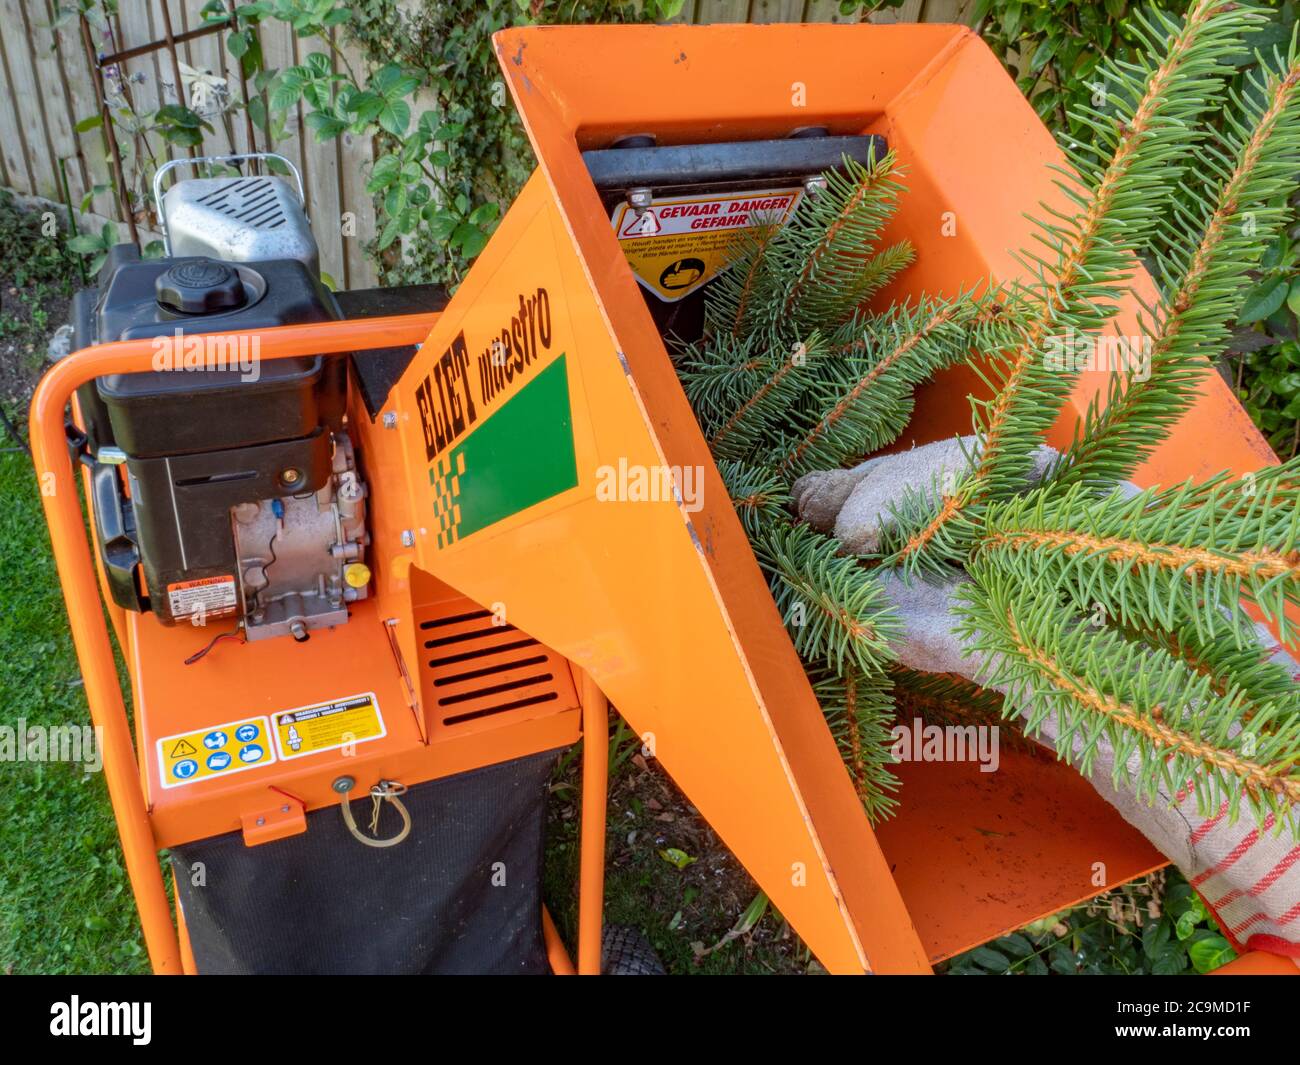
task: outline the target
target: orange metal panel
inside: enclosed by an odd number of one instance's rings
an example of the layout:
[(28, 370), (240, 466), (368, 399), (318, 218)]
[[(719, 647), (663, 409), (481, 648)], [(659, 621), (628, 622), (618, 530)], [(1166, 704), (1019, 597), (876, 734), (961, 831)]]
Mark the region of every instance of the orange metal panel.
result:
[[(151, 370), (154, 349), (147, 339), (102, 345), (74, 353), (48, 371), (33, 397), (30, 420), (33, 459), (92, 719), (103, 730), (104, 768), (128, 872), (154, 972), (166, 974), (192, 970), (192, 959), (178, 936), (157, 858), (158, 847), (239, 829), (241, 812), (264, 805), (276, 793), (263, 769), (248, 770), (234, 790), (224, 781), (196, 783), (185, 799), (164, 801), (153, 811), (146, 800), (158, 773), (149, 756), (137, 760), (100, 601), (100, 589), (63, 428), (64, 413), (76, 388), (98, 376)], [(161, 681), (152, 688), (140, 668), (179, 671), (181, 659), (195, 650), (193, 628), (165, 629), (150, 617), (128, 615), (125, 649), (140, 696), (149, 706), (139, 714), (143, 739), (170, 734), (166, 721), (203, 726), (216, 723), (211, 717), (195, 718), (193, 704), (206, 699), (213, 708), (256, 702), (286, 682), (285, 651), (263, 651), (254, 669), (228, 669), (207, 679), (214, 685), (206, 691), (195, 683), (197, 674), (177, 672), (164, 692)], [(472, 735), (448, 736), (444, 742), (426, 746), (417, 726), (414, 706), (404, 706), (409, 742), (404, 748), (385, 743), (347, 764), (352, 770), (370, 760), (377, 772), (392, 779), (423, 780), (571, 743), (577, 738), (579, 713), (576, 708)], [(255, 334), (263, 360), (410, 344), (426, 334), (436, 315), (285, 327)], [(276, 787), (288, 781), (309, 809), (338, 802), (327, 786), (335, 770), (330, 751), (303, 760), (314, 765), (274, 779)], [(381, 568), (387, 579), (364, 606), (361, 625), (347, 627), (355, 636), (365, 631), (365, 611), (376, 624), (385, 606), (410, 597), (403, 566), (385, 557)], [(331, 671), (357, 649), (327, 641), (320, 645), (336, 652), (325, 667)], [(396, 674), (393, 652), (386, 646), (369, 656)], [(390, 496), (395, 511), (403, 497), (399, 491)]]
[(937, 962), (1167, 864), (1165, 859), (1135, 832), (1116, 832), (1114, 811), (1079, 774), (1058, 764), (1051, 756), (1002, 750), (997, 771), (984, 774), (977, 763), (911, 762), (898, 767), (904, 813), (875, 830), (894, 878), (919, 931), (930, 961)]
[[(879, 299), (883, 302), (920, 292), (953, 294), (989, 278), (1004, 280), (1028, 276), (1014, 253), (1034, 245), (1034, 232), (1025, 212), (1047, 216), (1040, 203), (1069, 214), (1073, 207), (1056, 186), (1050, 166), (1063, 166), (1065, 157), (985, 44), (970, 31), (953, 27), (954, 39), (941, 62), (932, 63), (864, 129), (884, 135), (903, 163), (907, 188), (900, 211), (882, 240), (910, 239), (918, 251), (915, 264)], [(1175, 483), (1189, 477), (1206, 478), (1227, 469), (1237, 474), (1275, 463), (1276, 458), (1218, 373), (1206, 373), (1194, 408), (1134, 477), (1142, 485)], [(920, 391), (912, 424), (903, 442), (922, 443), (971, 430), (967, 393), (983, 393), (984, 387), (970, 370), (960, 367), (940, 376)], [(1049, 439), (1058, 446), (1068, 444), (1077, 422), (1109, 377), (1104, 371), (1085, 371)], [(1113, 335), (1140, 336), (1137, 300), (1127, 298), (1110, 331)], [(1157, 295), (1147, 272), (1138, 267), (1133, 288), (1150, 305)]]
[[(349, 624), (313, 633), (310, 641), (273, 640), (219, 643), (202, 659), (187, 667), (183, 661), (214, 634), (187, 626), (165, 627), (151, 615), (127, 614), (139, 749), (155, 836), (162, 847), (232, 831), (281, 802), (281, 791), (298, 798), (310, 810), (339, 803), (330, 785), (336, 777), (347, 774), (366, 784), (384, 777), (410, 784), (573, 742), (577, 738), (578, 714), (570, 678), (562, 677), (569, 696), (519, 711), (440, 728), (426, 745), (373, 600), (352, 603)], [(355, 745), (167, 788), (160, 786), (157, 739), (365, 692), (374, 692), (387, 734)]]
[[(417, 505), (415, 563), (481, 604), (501, 604), (510, 621), (587, 670), (635, 729), (651, 737), (658, 758), (831, 968), (858, 972), (869, 966), (842, 894), (842, 880), (859, 881), (863, 914), (868, 893), (865, 872), (874, 870), (872, 913), (881, 921), (878, 966), (923, 969), (924, 959), (801, 669), (634, 283), (626, 272), (614, 281), (621, 313), (637, 315), (614, 335), (611, 314), (543, 179), (537, 174), (517, 200), (390, 398), (409, 461), (408, 493)], [(442, 517), (451, 509), (430, 479), (459, 478), (455, 505), (476, 506), (484, 469), (443, 470), (449, 453), (426, 447), (430, 384), (460, 344), (469, 356), (466, 368), (477, 433), (547, 370), (561, 374), (568, 402), (555, 416), (571, 419), (574, 484), (468, 535), (450, 532)], [(657, 502), (605, 502), (596, 497), (600, 469), (621, 463), (648, 469), (699, 467), (704, 480), (703, 511), (692, 513), (670, 497)], [(495, 395), (480, 390), (479, 372), (490, 372), (492, 344), (539, 289), (547, 295), (550, 325), (534, 359)], [(535, 442), (521, 437), (512, 446), (527, 450)]]

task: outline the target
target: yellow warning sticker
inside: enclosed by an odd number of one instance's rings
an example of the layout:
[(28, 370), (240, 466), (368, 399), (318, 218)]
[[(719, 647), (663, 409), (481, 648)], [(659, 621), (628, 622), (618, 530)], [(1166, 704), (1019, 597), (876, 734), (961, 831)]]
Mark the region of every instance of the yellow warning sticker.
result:
[(656, 200), (641, 212), (624, 201), (615, 207), (610, 219), (628, 262), (640, 283), (664, 302), (677, 302), (729, 267), (733, 243), (738, 232), (787, 222), (803, 195), (802, 187), (723, 194), (704, 194)]
[(387, 733), (374, 693), (365, 693), (328, 702), (314, 704), (276, 713), (272, 717), (277, 748), (281, 759), (290, 759), (383, 737)]
[(223, 776), (273, 763), (276, 759), (266, 716), (241, 720), (163, 738), (157, 741), (161, 783), (164, 788), (176, 787), (217, 776)]

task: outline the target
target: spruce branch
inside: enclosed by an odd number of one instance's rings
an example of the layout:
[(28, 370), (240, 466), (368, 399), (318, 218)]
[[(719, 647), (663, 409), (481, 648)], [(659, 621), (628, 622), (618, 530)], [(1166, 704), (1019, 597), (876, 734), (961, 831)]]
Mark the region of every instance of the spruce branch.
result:
[(717, 465), (735, 510), (748, 536), (753, 539), (765, 529), (790, 521), (788, 510), (790, 499), (787, 487), (771, 473), (762, 468), (731, 460), (720, 460)]
[[(1300, 463), (1295, 459), (1283, 466), (1266, 469), (1237, 480), (1222, 476), (1198, 485), (1190, 482), (1166, 491), (1148, 490), (1129, 497), (1118, 491), (1098, 499), (1082, 484), (1061, 492), (1046, 487), (990, 508), (975, 557), (992, 558), (1002, 573), (1014, 575), (1026, 589), (1066, 588), (1077, 604), (1096, 604), (1123, 624), (1176, 630), (1179, 622), (1189, 618), (1201, 642), (1221, 624), (1225, 612), (1235, 617), (1242, 599), (1256, 603), (1286, 643), (1292, 628), (1285, 607), (1300, 604), (1300, 496), (1295, 479)], [(1240, 646), (1245, 629), (1239, 625), (1233, 628), (1234, 644)]]
[(1300, 63), (1293, 44), (1281, 70), (1253, 76), (1247, 92), (1236, 99), (1225, 126), (1230, 164), (1218, 164), (1219, 151), (1209, 144), (1201, 147), (1209, 167), (1224, 170), (1210, 205), (1200, 218), (1180, 205), (1163, 233), (1173, 252), (1160, 263), (1165, 296), (1145, 320), (1151, 349), (1138, 366), (1114, 368), (1103, 403), (1095, 398), (1076, 433), (1076, 440), (1058, 468), (1055, 478), (1067, 484), (1082, 480), (1109, 485), (1129, 475), (1158, 445), (1196, 400), (1199, 383), (1225, 345), (1252, 281), (1249, 274), (1290, 214), (1284, 203), (1300, 166)]
[(1234, 627), (1249, 623), (1226, 612), (1221, 626), (1202, 637), (1189, 622), (1172, 630), (1153, 628), (1119, 630), (1126, 639), (1142, 641), (1180, 659), (1192, 670), (1210, 680), (1211, 689), (1217, 694), (1225, 696), (1232, 685), (1240, 689), (1251, 705), (1241, 712), (1242, 725), (1251, 725), (1257, 732), (1274, 730), (1272, 722), (1259, 721), (1256, 705), (1275, 704), (1282, 720), (1300, 719), (1300, 692), (1288, 669), (1270, 659), (1257, 642), (1251, 630), (1243, 638), (1233, 631)]
[(815, 384), (817, 373), (817, 364), (825, 355), (827, 346), (820, 334), (814, 331), (805, 342), (796, 343), (789, 352), (776, 345), (770, 347), (767, 354), (754, 360), (757, 377), (753, 389), (709, 437), (710, 450), (718, 457), (744, 458), (752, 454), (764, 441), (769, 432), (780, 425), (803, 393)]
[(894, 813), (899, 804), (895, 795), (900, 783), (892, 770), (891, 735), (894, 719), (888, 674), (879, 671), (869, 672), (849, 668), (842, 673), (813, 669), (809, 679), (848, 771), (858, 797), (872, 823), (878, 823)]
[[(1115, 787), (1126, 786), (1152, 805), (1163, 791), (1168, 796), (1194, 791), (1200, 811), (1207, 816), (1227, 801), (1229, 821), (1236, 821), (1243, 801), (1260, 824), (1268, 817), (1299, 831), (1291, 805), (1300, 801), (1300, 720), (1275, 703), (1252, 704), (1235, 683), (1218, 693), (1209, 678), (1163, 650), (1127, 640), (1113, 630), (1096, 628), (1052, 597), (1030, 593), (986, 562), (979, 562), (960, 608), (961, 631), (982, 658), (986, 681), (1007, 691), (1009, 704), (1024, 716), (1028, 733), (1039, 734), (1048, 720), (1055, 719), (1057, 754), (1090, 775), (1103, 739), (1113, 753), (1112, 777)], [(1245, 709), (1253, 710), (1257, 721), (1244, 730), (1239, 722)], [(1137, 771), (1128, 779), (1131, 761)]]
[(832, 331), (853, 315), (860, 305), (888, 282), (912, 260), (913, 252), (908, 242), (899, 242), (873, 255), (868, 253), (894, 211), (901, 186), (892, 152), (877, 161), (873, 155), (866, 167), (846, 157), (841, 168), (824, 175), (825, 187), (806, 195), (785, 226), (768, 225), (737, 235), (730, 249), (729, 268), (710, 286), (706, 300), (706, 334), (739, 340), (754, 334), (775, 333), (783, 337), (802, 336), (816, 329)]
[(706, 332), (717, 340), (740, 341), (749, 335), (755, 305), (761, 302), (765, 278), (770, 270), (766, 255), (769, 244), (781, 228), (779, 224), (766, 224), (743, 230), (733, 236), (729, 249), (729, 268), (706, 289)]
[(786, 525), (765, 529), (753, 544), (760, 565), (769, 575), (774, 599), (797, 651), (807, 663), (822, 665), (838, 673), (853, 668), (868, 674), (878, 673), (894, 655), (888, 643), (901, 628), (895, 607), (876, 578), (850, 558), (838, 554), (839, 543), (802, 525)]
[(797, 330), (838, 325), (854, 313), (858, 306), (912, 259), (912, 249), (903, 241), (869, 258), (862, 253), (875, 244), (887, 220), (893, 215), (902, 185), (896, 172), (894, 153), (888, 153), (878, 164), (873, 160), (865, 167), (846, 157), (842, 168), (824, 175), (826, 186), (806, 199), (795, 216), (773, 241), (771, 258), (776, 276), (784, 282), (784, 297), (774, 303), (778, 321), (788, 321)]
[(887, 671), (892, 684), (896, 718), (903, 723), (917, 716), (927, 725), (964, 727), (973, 726), (999, 729), (999, 745), (1035, 755), (1050, 757), (1043, 746), (1026, 737), (1018, 726), (1018, 720), (1004, 712), (1004, 696), (999, 692), (979, 686), (957, 674), (919, 672), (894, 662)]
[(929, 379), (934, 373), (967, 357), (971, 337), (961, 322), (968, 309), (964, 303), (923, 299), (915, 308), (899, 307), (890, 313), (847, 327), (831, 349), (851, 352), (861, 359), (859, 372), (843, 382), (824, 382), (813, 391), (817, 404), (812, 423), (776, 459), (779, 474), (791, 480), (811, 469), (839, 466), (848, 459), (877, 449), (895, 440), (910, 419), (913, 392), (917, 385)]
[(1253, 13), (1215, 0), (1196, 0), (1180, 26), (1158, 11), (1134, 19), (1140, 33), (1150, 38), (1152, 57), (1132, 72), (1112, 62), (1104, 72), (1116, 87), (1114, 118), (1085, 110), (1083, 116), (1097, 131), (1096, 143), (1088, 148), (1066, 148), (1076, 174), (1064, 171), (1058, 185), (1079, 211), (1072, 219), (1048, 210), (1049, 221), (1038, 221), (1038, 236), (1051, 258), (1027, 255), (1024, 263), (1036, 274), (1035, 283), (1006, 297), (1017, 305), (1031, 307), (1018, 343), (991, 364), (988, 373), (995, 390), (989, 399), (971, 398), (975, 427), (982, 440), (980, 462), (964, 483), (946, 497), (930, 520), (909, 533), (893, 562), (910, 568), (932, 544), (945, 553), (966, 548), (967, 536), (948, 528), (969, 511), (991, 500), (1014, 495), (1023, 488), (1030, 454), (1057, 416), (1076, 375), (1041, 357), (1047, 339), (1062, 333), (1093, 334), (1113, 316), (1122, 284), (1136, 267), (1135, 249), (1142, 246), (1174, 197), (1174, 191), (1201, 137), (1196, 119), (1221, 101), (1229, 53), (1238, 43), (1241, 30), (1257, 20)]

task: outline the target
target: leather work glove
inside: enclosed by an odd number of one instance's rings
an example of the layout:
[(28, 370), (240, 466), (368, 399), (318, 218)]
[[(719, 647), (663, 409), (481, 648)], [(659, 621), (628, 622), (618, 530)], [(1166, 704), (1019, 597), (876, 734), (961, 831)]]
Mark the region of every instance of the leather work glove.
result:
[[(1101, 738), (1087, 778), (1098, 793), (1178, 867), (1210, 907), (1234, 945), (1285, 955), (1300, 964), (1300, 848), (1287, 832), (1276, 832), (1271, 814), (1260, 827), (1248, 811), (1229, 824), (1227, 803), (1207, 816), (1199, 812), (1194, 791), (1181, 788), (1171, 795), (1162, 784), (1159, 802), (1150, 805), (1131, 790), (1114, 786), (1115, 755), (1108, 738)], [(801, 520), (839, 540), (847, 554), (877, 553), (883, 532), (894, 522), (893, 511), (910, 494), (929, 489), (937, 497), (941, 485), (957, 483), (968, 471), (979, 441), (969, 437), (940, 441), (904, 452), (875, 457), (851, 469), (810, 472), (794, 483), (791, 496)], [(946, 578), (904, 577), (899, 571), (881, 570), (880, 578), (901, 614), (902, 629), (894, 648), (902, 665), (919, 672), (955, 674), (1006, 695), (1008, 710), (1023, 716), (1006, 688), (987, 684), (987, 664), (959, 634), (955, 606), (963, 586), (972, 581), (964, 570), (954, 568)], [(1284, 667), (1299, 682), (1300, 669), (1264, 625), (1255, 626), (1260, 653)], [(1059, 455), (1054, 449), (1043, 445), (1035, 455), (1029, 482), (1037, 482)], [(1057, 751), (1058, 721), (1050, 714), (1032, 739)], [(1123, 768), (1131, 779), (1137, 775), (1137, 754)], [(1083, 747), (1084, 737), (1075, 735), (1075, 754)], [(1124, 490), (1136, 493), (1137, 487), (1125, 483)]]

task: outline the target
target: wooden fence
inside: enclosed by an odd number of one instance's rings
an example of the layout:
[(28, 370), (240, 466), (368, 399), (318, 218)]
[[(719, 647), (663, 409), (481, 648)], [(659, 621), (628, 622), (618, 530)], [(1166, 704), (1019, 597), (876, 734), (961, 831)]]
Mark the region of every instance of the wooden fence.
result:
[[(114, 221), (125, 239), (125, 220), (110, 182), (111, 162), (101, 130), (87, 127), (99, 112), (93, 69), (77, 18), (55, 23), (56, 0), (0, 0), (0, 184), (21, 196), (74, 205), (83, 230)], [(165, 48), (121, 61), (108, 89), (129, 94), (137, 114), (191, 97), (190, 71), (207, 72), (225, 81), (240, 99), (238, 69), (220, 33), (184, 40), (203, 25), (198, 15), (206, 0), (119, 0), (119, 15), (103, 30), (93, 31), (91, 45), (101, 54), (113, 54), (174, 35), (185, 93), (179, 97), (170, 54)], [(338, 218), (352, 211), (354, 225), (315, 225), (323, 269), (342, 287), (373, 285), (376, 273), (363, 248), (374, 232), (374, 209), (364, 190), (373, 156), (369, 139), (347, 135), (321, 144), (304, 132), (301, 113), (290, 116), (284, 137), (273, 146), (301, 166), (313, 219)], [(687, 0), (680, 19), (697, 23), (840, 21), (838, 0)], [(961, 22), (974, 0), (908, 0), (900, 8), (872, 17), (877, 21)], [(285, 24), (271, 20), (259, 29), (266, 65), (274, 69), (294, 65), (306, 51)], [(248, 150), (247, 130), (241, 114), (213, 116), (214, 132), (205, 136), (201, 154), (221, 154)], [(169, 147), (157, 136), (132, 137), (118, 133), (121, 140), (141, 145), (161, 163)], [(142, 241), (157, 236), (142, 228)]]

